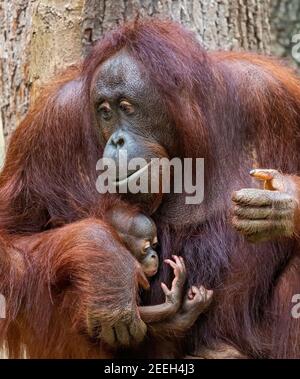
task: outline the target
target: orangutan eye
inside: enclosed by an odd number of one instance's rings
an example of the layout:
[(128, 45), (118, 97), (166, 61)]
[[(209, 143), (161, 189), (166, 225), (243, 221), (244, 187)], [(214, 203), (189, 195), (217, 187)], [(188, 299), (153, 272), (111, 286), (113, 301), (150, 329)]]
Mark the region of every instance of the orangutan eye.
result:
[(156, 249), (158, 246), (158, 241), (157, 237), (154, 237), (153, 242), (152, 240), (152, 245), (151, 245), (153, 249)]
[(143, 252), (144, 254), (148, 252), (147, 251), (151, 246), (151, 245), (150, 241), (146, 241), (146, 242), (143, 247)]
[(122, 100), (120, 103), (120, 109), (125, 113), (129, 115), (133, 114), (134, 112), (134, 106), (126, 100)]
[(112, 110), (109, 103), (107, 101), (103, 101), (98, 107), (98, 112), (105, 121), (107, 121), (111, 119), (112, 117)]

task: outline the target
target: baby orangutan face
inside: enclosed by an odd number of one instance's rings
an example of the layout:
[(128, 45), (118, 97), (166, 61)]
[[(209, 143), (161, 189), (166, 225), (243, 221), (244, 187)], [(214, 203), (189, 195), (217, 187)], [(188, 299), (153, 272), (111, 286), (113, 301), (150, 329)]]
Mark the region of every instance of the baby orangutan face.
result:
[(141, 264), (146, 275), (146, 276), (150, 277), (156, 274), (158, 269), (158, 256), (155, 250), (158, 241), (157, 238), (157, 233), (156, 226), (153, 221), (153, 220), (140, 213), (133, 218), (131, 226), (128, 233), (127, 238), (130, 244), (130, 249), (132, 253), (137, 259)]
[(157, 273), (159, 264), (158, 256), (155, 250), (158, 241), (157, 238), (157, 231), (156, 226), (152, 219), (141, 213), (130, 214), (128, 210), (122, 207), (117, 207), (109, 211), (108, 216), (109, 221), (115, 229), (126, 246), (133, 255), (140, 263), (146, 276), (149, 277), (153, 276)]

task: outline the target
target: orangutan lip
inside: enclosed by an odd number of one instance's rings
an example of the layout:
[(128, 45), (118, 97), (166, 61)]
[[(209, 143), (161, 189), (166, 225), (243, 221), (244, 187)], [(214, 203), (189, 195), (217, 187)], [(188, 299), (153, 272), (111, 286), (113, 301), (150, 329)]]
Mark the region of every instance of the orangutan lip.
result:
[(151, 163), (150, 161), (149, 163), (138, 170), (131, 174), (125, 178), (120, 180), (116, 179), (118, 180), (112, 182), (114, 185), (119, 186), (127, 185), (130, 181), (135, 180), (141, 176), (147, 169), (148, 171), (148, 167), (150, 167)]

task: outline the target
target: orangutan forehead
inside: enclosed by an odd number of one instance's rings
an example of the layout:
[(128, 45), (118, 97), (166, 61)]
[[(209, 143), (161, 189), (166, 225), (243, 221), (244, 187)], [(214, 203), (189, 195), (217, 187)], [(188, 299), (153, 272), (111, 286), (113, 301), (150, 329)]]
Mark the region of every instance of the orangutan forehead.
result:
[(138, 238), (147, 239), (152, 241), (157, 235), (157, 231), (156, 226), (152, 219), (149, 218), (142, 214), (138, 214), (133, 218), (132, 223), (130, 227), (129, 233)]
[(148, 89), (148, 79), (141, 68), (140, 64), (137, 63), (135, 59), (126, 52), (122, 51), (111, 57), (100, 66), (96, 74), (95, 81), (95, 89), (102, 94), (109, 97), (113, 94), (117, 96), (122, 94), (122, 92), (135, 97), (142, 95)]

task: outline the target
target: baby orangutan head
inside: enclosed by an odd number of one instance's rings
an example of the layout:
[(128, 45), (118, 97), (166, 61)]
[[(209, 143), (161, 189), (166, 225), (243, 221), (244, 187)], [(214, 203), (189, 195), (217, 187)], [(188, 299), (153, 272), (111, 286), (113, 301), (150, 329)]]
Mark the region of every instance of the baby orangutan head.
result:
[(132, 254), (140, 263), (146, 276), (149, 277), (154, 276), (157, 272), (159, 263), (158, 256), (155, 250), (158, 241), (157, 238), (157, 231), (156, 226), (153, 220), (142, 213), (129, 211), (130, 210), (120, 206), (112, 209), (106, 215), (108, 221), (115, 229), (126, 246)]

